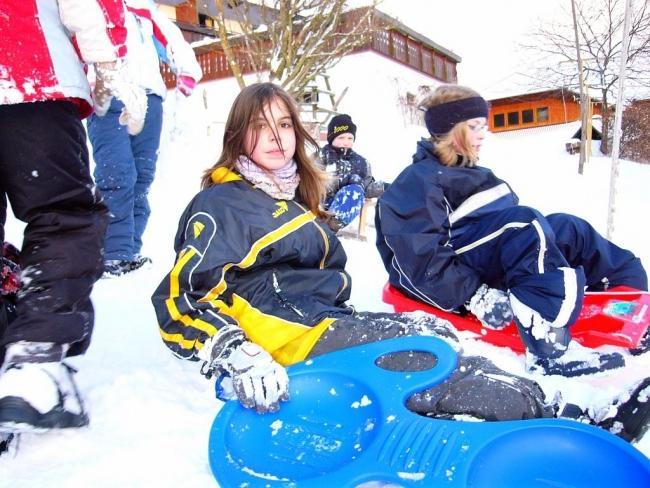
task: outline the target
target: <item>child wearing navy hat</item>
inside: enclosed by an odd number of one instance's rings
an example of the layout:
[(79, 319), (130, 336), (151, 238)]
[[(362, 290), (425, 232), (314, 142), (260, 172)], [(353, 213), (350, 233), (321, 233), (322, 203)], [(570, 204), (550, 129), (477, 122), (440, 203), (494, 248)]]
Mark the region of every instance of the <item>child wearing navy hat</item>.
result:
[(514, 320), (527, 350), (527, 365), (530, 371), (568, 376), (589, 374), (624, 366), (623, 356), (618, 353), (603, 353), (583, 348), (571, 338), (570, 329), (581, 309), (585, 289), (597, 291), (620, 285), (647, 291), (647, 275), (639, 259), (632, 253), (615, 245), (597, 233), (589, 223), (575, 216), (566, 214), (543, 215), (535, 209), (520, 205), (518, 198), (508, 184), (487, 168), (476, 165), (487, 127), (488, 104), (476, 91), (457, 85), (442, 85), (423, 101), (424, 117), (431, 139), (419, 142), (411, 165), (403, 171), (379, 200), (376, 214), (377, 246), (389, 275), (390, 283), (411, 297), (444, 310), (469, 310), (488, 328), (500, 329)]
[(372, 175), (370, 166), (366, 159), (352, 149), (356, 137), (357, 127), (348, 114), (339, 114), (332, 118), (328, 126), (327, 139), (328, 143), (319, 152), (318, 156), (321, 164), (332, 177), (325, 202), (326, 207), (332, 215), (328, 222), (335, 232), (352, 222), (360, 213), (366, 198), (376, 198), (383, 193), (385, 185), (382, 181), (376, 181)]

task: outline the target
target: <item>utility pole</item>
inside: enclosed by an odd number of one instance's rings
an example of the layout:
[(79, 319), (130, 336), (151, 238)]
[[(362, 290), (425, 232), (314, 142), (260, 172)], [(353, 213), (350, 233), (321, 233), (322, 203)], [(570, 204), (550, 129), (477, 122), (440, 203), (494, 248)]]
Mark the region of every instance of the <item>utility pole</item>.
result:
[(619, 157), (621, 133), (625, 82), (627, 61), (628, 61), (630, 21), (631, 13), (631, 0), (626, 0), (625, 9), (625, 17), (623, 33), (622, 51), (619, 72), (617, 102), (616, 104), (611, 169), (610, 182), (610, 189), (608, 211), (607, 238), (612, 240), (614, 231), (614, 216), (616, 208), (616, 181), (618, 177), (619, 165)]
[(579, 74), (580, 101), (581, 115), (581, 136), (579, 162), (578, 170), (579, 174), (583, 174), (585, 164), (587, 157), (587, 139), (586, 135), (588, 120), (588, 111), (589, 111), (585, 84), (584, 83), (584, 73), (578, 33), (576, 10), (575, 4), (575, 0), (571, 0), (573, 22)]

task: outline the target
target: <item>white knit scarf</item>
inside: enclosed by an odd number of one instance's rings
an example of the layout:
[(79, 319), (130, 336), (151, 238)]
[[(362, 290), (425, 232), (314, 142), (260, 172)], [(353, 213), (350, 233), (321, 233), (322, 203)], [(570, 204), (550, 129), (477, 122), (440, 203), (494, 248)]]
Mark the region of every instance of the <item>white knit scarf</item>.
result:
[(247, 157), (242, 155), (235, 164), (236, 168), (240, 174), (256, 188), (260, 189), (273, 198), (280, 200), (290, 200), (294, 199), (296, 190), (300, 181), (300, 177), (297, 171), (297, 163), (292, 159), (282, 168), (276, 170), (270, 171), (263, 169)]

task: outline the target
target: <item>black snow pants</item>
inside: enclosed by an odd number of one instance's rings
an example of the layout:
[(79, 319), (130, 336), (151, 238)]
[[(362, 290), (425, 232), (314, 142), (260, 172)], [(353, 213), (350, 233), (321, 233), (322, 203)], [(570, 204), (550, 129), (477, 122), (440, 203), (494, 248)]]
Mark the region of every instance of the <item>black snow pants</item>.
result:
[[(333, 351), (355, 346), (403, 336), (424, 335), (435, 336), (445, 340), (457, 350), (459, 355), (457, 369), (445, 382), (413, 395), (407, 402), (407, 406), (411, 411), (428, 416), (451, 419), (457, 416), (468, 416), (489, 421), (526, 419), (552, 417), (555, 413), (552, 405), (546, 403), (545, 396), (538, 384), (531, 380), (513, 375), (499, 368), (486, 358), (478, 356), (465, 356), (460, 349), (457, 338), (448, 322), (433, 316), (421, 314), (363, 312), (348, 318), (337, 319), (323, 334), (308, 356), (313, 357)], [(430, 354), (406, 351), (383, 357), (381, 367), (397, 371), (420, 371), (435, 366), (435, 360)]]
[(18, 293), (15, 319), (8, 324), (0, 342), (2, 346), (19, 341), (51, 342), (71, 345), (68, 355), (80, 354), (89, 346), (94, 320), (94, 315), (90, 295), (94, 282), (101, 276), (103, 239), (107, 221), (107, 209), (96, 192), (90, 172), (86, 135), (74, 104), (67, 101), (47, 101), (0, 106), (0, 208), (7, 196), (15, 216), (26, 224), (20, 259), (22, 270), (22, 287)]

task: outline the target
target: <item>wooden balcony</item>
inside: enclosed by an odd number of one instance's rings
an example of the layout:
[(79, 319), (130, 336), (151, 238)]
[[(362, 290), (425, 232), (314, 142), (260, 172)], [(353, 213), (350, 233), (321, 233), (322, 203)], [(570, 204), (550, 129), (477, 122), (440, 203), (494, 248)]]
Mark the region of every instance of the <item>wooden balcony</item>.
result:
[[(457, 83), (457, 78), (456, 64), (461, 59), (442, 48), (438, 49), (431, 47), (433, 43), (420, 36), (413, 36), (393, 28), (376, 32), (368, 45), (355, 51), (360, 52), (371, 50), (394, 61), (409, 67), (425, 75), (446, 83)], [(215, 31), (209, 28), (179, 22), (178, 24), (188, 42), (194, 42), (212, 38), (216, 42), (195, 48), (196, 57), (203, 71), (202, 82), (233, 77), (232, 71), (218, 42)], [(253, 70), (244, 52), (238, 54), (238, 63), (242, 73), (251, 73)], [(175, 86), (175, 76), (166, 65), (161, 65), (161, 70), (167, 86), (171, 88)]]

